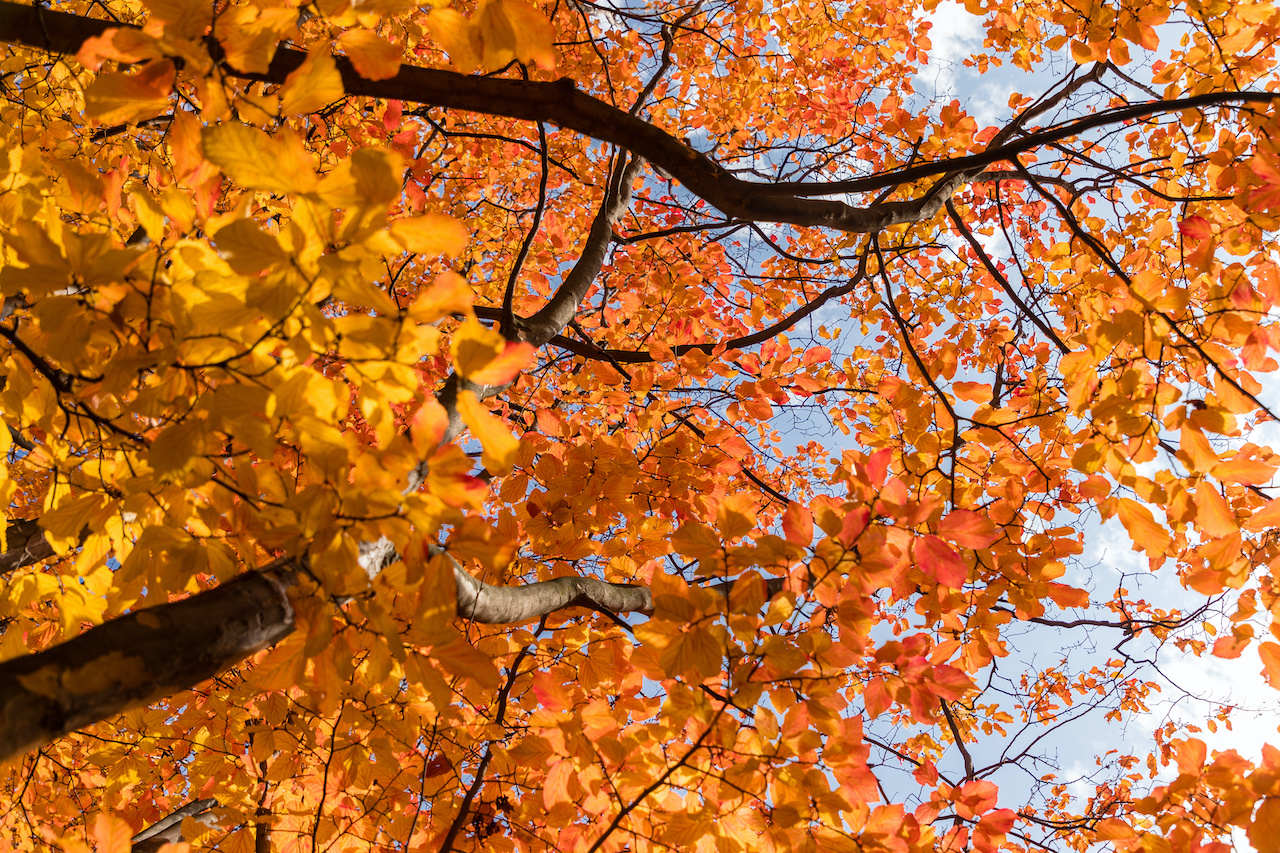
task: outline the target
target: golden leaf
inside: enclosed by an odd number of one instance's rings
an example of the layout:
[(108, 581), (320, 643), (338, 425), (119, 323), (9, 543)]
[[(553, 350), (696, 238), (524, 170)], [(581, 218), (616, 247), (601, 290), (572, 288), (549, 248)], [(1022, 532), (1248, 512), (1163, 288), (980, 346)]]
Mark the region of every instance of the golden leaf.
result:
[(392, 236), (408, 251), (420, 254), (457, 256), (463, 252), (469, 239), (469, 235), (465, 227), (455, 219), (447, 215), (430, 213), (409, 218), (396, 220), (391, 227)]
[(85, 111), (87, 116), (109, 124), (132, 123), (152, 118), (167, 111), (176, 73), (173, 63), (169, 59), (147, 62), (138, 73), (114, 72), (98, 76), (85, 90)]
[(245, 188), (280, 193), (310, 193), (316, 189), (317, 182), (310, 156), (297, 138), (291, 135), (272, 137), (260, 130), (240, 123), (227, 123), (204, 129), (202, 136), (204, 155), (208, 160), (221, 168), (227, 176)]
[(338, 37), (339, 44), (350, 59), (355, 69), (363, 78), (374, 81), (390, 79), (396, 76), (401, 64), (402, 50), (375, 32), (363, 29), (345, 31)]
[(345, 93), (340, 75), (333, 58), (326, 45), (322, 44), (311, 50), (302, 65), (288, 75), (281, 91), (281, 110), (285, 116), (302, 115), (316, 112), (344, 97)]
[(458, 394), (456, 404), (460, 415), (475, 437), (480, 441), (483, 448), (482, 462), (491, 473), (506, 473), (514, 463), (519, 440), (512, 435), (505, 423), (494, 416), (481, 404), (471, 391), (463, 391)]
[(455, 69), (464, 74), (468, 74), (480, 67), (481, 55), (483, 48), (478, 28), (474, 27), (465, 17), (453, 9), (438, 8), (432, 10), (427, 19), (427, 26), (432, 36), (448, 54)]

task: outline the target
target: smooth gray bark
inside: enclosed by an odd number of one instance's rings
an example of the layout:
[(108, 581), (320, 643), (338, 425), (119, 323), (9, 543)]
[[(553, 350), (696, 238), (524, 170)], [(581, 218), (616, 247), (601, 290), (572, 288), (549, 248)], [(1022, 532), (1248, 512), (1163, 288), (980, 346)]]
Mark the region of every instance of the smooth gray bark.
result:
[(155, 853), (167, 843), (175, 843), (185, 840), (181, 833), (182, 821), (189, 816), (207, 824), (213, 824), (213, 817), (206, 812), (220, 804), (214, 799), (203, 799), (188, 803), (146, 829), (132, 837), (132, 853)]

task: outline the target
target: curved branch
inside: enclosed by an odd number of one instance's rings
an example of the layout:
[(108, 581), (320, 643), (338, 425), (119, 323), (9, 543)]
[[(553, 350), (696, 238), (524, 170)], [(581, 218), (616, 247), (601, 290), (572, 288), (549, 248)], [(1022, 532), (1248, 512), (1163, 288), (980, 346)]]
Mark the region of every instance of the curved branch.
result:
[[(548, 82), (470, 76), (442, 70), (403, 66), (394, 78), (381, 81), (362, 79), (346, 56), (334, 57), (348, 95), (390, 99), (531, 121), (545, 121), (624, 148), (654, 164), (730, 218), (829, 228), (852, 233), (874, 233), (890, 226), (932, 219), (953, 191), (992, 164), (1010, 160), (1018, 154), (1098, 128), (1160, 114), (1218, 106), (1271, 103), (1277, 95), (1265, 91), (1213, 92), (1180, 99), (1165, 99), (1107, 109), (1078, 120), (1021, 135), (1016, 141), (1003, 141), (1042, 106), (1022, 115), (997, 138), (998, 144), (976, 154), (922, 163), (861, 178), (841, 181), (757, 183), (743, 181), (717, 163), (651, 123), (578, 90), (571, 79)], [(85, 40), (124, 25), (4, 1), (0, 3), (0, 39), (66, 55), (77, 52)], [(279, 84), (307, 58), (305, 52), (280, 47), (265, 73), (242, 72), (230, 66), (218, 41), (206, 36), (205, 47), (230, 77)], [(922, 197), (904, 201), (886, 201), (862, 207), (816, 196), (871, 192), (901, 186), (933, 176), (941, 176)]]

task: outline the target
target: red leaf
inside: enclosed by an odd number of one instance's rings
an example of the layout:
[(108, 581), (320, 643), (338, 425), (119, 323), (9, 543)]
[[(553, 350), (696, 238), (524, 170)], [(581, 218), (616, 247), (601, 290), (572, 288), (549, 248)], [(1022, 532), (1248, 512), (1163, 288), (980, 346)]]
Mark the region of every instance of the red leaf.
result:
[(1204, 217), (1196, 215), (1185, 219), (1178, 223), (1178, 227), (1183, 236), (1189, 239), (1196, 240), (1201, 240), (1211, 236), (1211, 226)]
[(979, 549), (988, 547), (996, 541), (1000, 535), (995, 526), (988, 518), (969, 510), (956, 510), (944, 517), (938, 526), (938, 534), (966, 548)]
[(430, 778), (444, 774), (453, 768), (452, 762), (442, 753), (435, 756), (427, 763), (423, 774), (425, 778)]
[(865, 471), (868, 482), (873, 486), (878, 486), (883, 483), (888, 471), (888, 466), (892, 456), (892, 448), (882, 448), (871, 455), (866, 462)]
[(968, 567), (958, 553), (939, 537), (930, 534), (917, 539), (914, 545), (914, 556), (917, 563), (926, 574), (946, 586), (956, 589), (962, 588), (968, 576)]

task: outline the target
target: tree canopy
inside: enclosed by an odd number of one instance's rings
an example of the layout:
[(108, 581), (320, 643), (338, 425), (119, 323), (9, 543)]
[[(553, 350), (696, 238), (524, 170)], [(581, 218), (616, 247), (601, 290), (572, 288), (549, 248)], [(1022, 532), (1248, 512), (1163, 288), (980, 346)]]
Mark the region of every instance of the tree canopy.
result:
[[(14, 849), (292, 851), (855, 851), (862, 853), (1081, 851), (1100, 843), (1143, 853), (1222, 853), (1243, 837), (1260, 853), (1280, 852), (1280, 751), (1212, 753), (1197, 733), (1231, 723), (1230, 706), (1182, 724), (1150, 715), (1166, 656), (1261, 657), (1268, 680), (1280, 679), (1279, 460), (1258, 429), (1275, 419), (1280, 188), (1279, 11), (1269, 0), (936, 1), (588, 0), (69, 0), (45, 7), (0, 2), (0, 414), (0, 497), (0, 840)], [(1008, 101), (934, 92), (941, 13), (985, 28), (964, 66)], [(1117, 519), (1150, 570), (1139, 577), (1099, 565), (1090, 537)], [(1061, 757), (1061, 746), (1114, 722), (1129, 733), (1109, 755)]]

